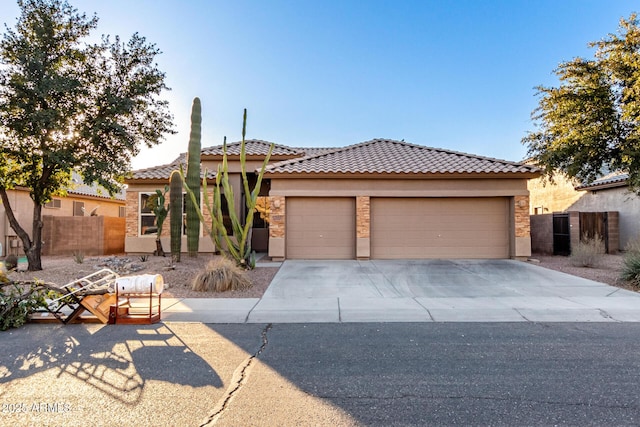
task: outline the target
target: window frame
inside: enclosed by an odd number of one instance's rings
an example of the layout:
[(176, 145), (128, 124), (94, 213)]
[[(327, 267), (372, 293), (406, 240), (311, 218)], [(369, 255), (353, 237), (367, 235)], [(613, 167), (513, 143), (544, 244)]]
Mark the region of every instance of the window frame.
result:
[[(149, 196), (155, 194), (155, 191), (139, 191), (138, 194), (138, 208), (137, 212), (138, 224), (138, 237), (144, 237), (142, 238), (151, 237), (156, 238), (158, 233), (154, 232), (149, 234), (142, 234), (142, 216), (150, 217), (154, 217), (154, 225), (155, 223), (155, 216), (153, 212), (143, 213), (142, 210), (143, 204), (142, 200), (144, 195)], [(186, 234), (186, 200), (187, 194), (183, 192), (182, 220), (183, 224), (181, 236), (185, 238)], [(202, 225), (200, 222), (199, 235), (202, 236)], [(200, 209), (202, 209), (202, 192), (201, 195), (201, 204)]]
[(51, 201), (50, 201), (44, 205), (45, 208), (50, 209), (61, 209), (61, 204), (62, 200), (59, 198), (52, 198)]
[(85, 203), (82, 201), (78, 201), (74, 200), (73, 203), (73, 212), (72, 212), (74, 217), (82, 217), (86, 216), (84, 211)]

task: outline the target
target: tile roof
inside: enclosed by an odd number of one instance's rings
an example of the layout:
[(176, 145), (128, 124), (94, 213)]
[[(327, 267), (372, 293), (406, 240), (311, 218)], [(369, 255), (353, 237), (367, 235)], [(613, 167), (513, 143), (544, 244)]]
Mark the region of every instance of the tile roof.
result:
[(308, 157), (278, 162), (267, 167), (267, 175), (283, 174), (402, 174), (539, 174), (539, 169), (534, 166), (447, 150), (428, 147), (387, 139), (375, 139), (373, 140)]
[[(127, 181), (136, 180), (162, 180), (169, 179), (171, 172), (179, 168), (181, 164), (186, 168), (186, 153), (183, 153), (171, 163), (133, 171), (131, 176)], [(298, 148), (275, 144), (272, 156), (300, 157), (305, 155), (307, 151), (312, 150), (314, 154), (318, 152), (322, 152), (328, 150), (325, 148)], [(245, 141), (245, 149), (248, 156), (266, 156), (271, 143), (267, 141), (252, 139)], [(206, 147), (201, 150), (201, 156), (223, 156), (222, 144), (218, 146)], [(233, 156), (240, 154), (241, 141), (227, 144), (227, 153)], [(208, 176), (209, 180), (215, 178), (215, 172), (209, 172)]]
[[(247, 156), (266, 156), (268, 152), (269, 148), (272, 143), (261, 140), (251, 139), (249, 140), (245, 140), (245, 151)], [(299, 150), (295, 148), (277, 144), (274, 144), (274, 148), (272, 152), (272, 156), (298, 156), (301, 154)], [(202, 156), (223, 156), (223, 145), (216, 146), (203, 148), (201, 151)], [(240, 156), (241, 141), (227, 144), (227, 154), (235, 156)]]
[(590, 189), (592, 190), (600, 188), (607, 188), (625, 186), (627, 185), (628, 174), (621, 172), (613, 172), (591, 182), (592, 183), (584, 184), (575, 187), (576, 190), (585, 190)]
[[(186, 172), (186, 153), (182, 153), (179, 157), (172, 162), (168, 164), (133, 171), (131, 177), (127, 179), (127, 181), (136, 180), (168, 180), (170, 177), (172, 172), (180, 168), (181, 164)], [(216, 174), (212, 171), (208, 171), (207, 175), (208, 179), (214, 179)], [(204, 176), (203, 171), (201, 171), (201, 178)]]
[[(73, 171), (72, 178), (72, 182), (67, 191), (68, 193), (80, 195), (98, 197), (108, 199), (112, 199), (107, 190), (95, 183), (91, 185), (88, 185), (84, 183), (81, 176), (77, 173)], [(113, 195), (114, 200), (126, 200), (125, 191), (124, 189)]]
[(304, 153), (304, 155), (308, 157), (326, 153), (326, 152), (333, 151), (342, 147), (293, 147), (294, 149), (300, 153)]

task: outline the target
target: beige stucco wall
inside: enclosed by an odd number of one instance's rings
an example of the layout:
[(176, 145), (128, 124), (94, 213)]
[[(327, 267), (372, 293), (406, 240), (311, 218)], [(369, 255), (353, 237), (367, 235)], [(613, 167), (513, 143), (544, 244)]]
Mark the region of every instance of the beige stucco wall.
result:
[(627, 187), (620, 187), (608, 188), (594, 191), (590, 190), (581, 190), (577, 191), (573, 188), (577, 183), (561, 175), (556, 175), (553, 183), (548, 182), (544, 184), (541, 178), (530, 180), (528, 186), (530, 193), (530, 214), (536, 214), (536, 208), (542, 208), (544, 213), (563, 212), (600, 212), (615, 211), (619, 212), (619, 239), (620, 250), (624, 250), (627, 245), (634, 240), (640, 238), (640, 198), (634, 194), (629, 192)]
[(530, 213), (535, 214), (537, 210), (539, 214), (545, 213), (562, 212), (566, 211), (584, 195), (584, 192), (578, 192), (573, 188), (579, 183), (560, 174), (555, 174), (553, 182), (539, 178), (529, 180), (528, 185), (530, 204)]
[(448, 180), (440, 179), (425, 180), (401, 179), (272, 179), (270, 196), (316, 196), (320, 197), (327, 196), (359, 196), (366, 195), (370, 197), (492, 197), (503, 196), (528, 195), (526, 180), (522, 179), (452, 179)]

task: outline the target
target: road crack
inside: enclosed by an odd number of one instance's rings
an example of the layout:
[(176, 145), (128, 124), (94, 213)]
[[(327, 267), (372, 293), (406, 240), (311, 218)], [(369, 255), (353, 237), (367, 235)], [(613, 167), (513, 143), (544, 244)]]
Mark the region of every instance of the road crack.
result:
[(257, 357), (264, 352), (268, 343), (268, 333), (272, 328), (272, 324), (270, 323), (265, 326), (261, 333), (262, 344), (257, 351), (242, 362), (235, 370), (228, 388), (224, 395), (218, 402), (214, 408), (213, 412), (208, 416), (204, 422), (200, 424), (200, 427), (213, 426), (228, 408), (232, 399), (241, 389), (246, 382), (250, 368)]

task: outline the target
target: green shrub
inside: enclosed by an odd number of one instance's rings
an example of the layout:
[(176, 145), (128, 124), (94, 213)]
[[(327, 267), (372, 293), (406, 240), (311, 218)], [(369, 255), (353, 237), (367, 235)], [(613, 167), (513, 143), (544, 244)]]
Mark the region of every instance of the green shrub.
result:
[(251, 288), (252, 284), (244, 270), (237, 265), (235, 261), (225, 257), (220, 257), (209, 262), (204, 271), (200, 272), (194, 279), (192, 283), (192, 290), (205, 292), (208, 291), (222, 292), (230, 290), (237, 290)]
[(570, 262), (572, 265), (580, 267), (597, 267), (600, 263), (602, 256), (605, 252), (605, 247), (604, 242), (599, 235), (595, 235), (594, 237), (580, 242), (571, 249)]
[(627, 244), (621, 275), (621, 279), (637, 287), (640, 287), (640, 239), (635, 239)]
[(3, 283), (0, 287), (0, 330), (4, 331), (10, 328), (20, 327), (28, 321), (30, 314), (42, 308), (48, 307), (45, 299), (59, 297), (58, 293), (42, 287), (35, 283), (25, 286), (19, 285), (15, 283)]
[(640, 252), (634, 251), (632, 252), (627, 252), (624, 256), (624, 260), (623, 267), (621, 275), (621, 279), (632, 284), (637, 287), (640, 287)]

